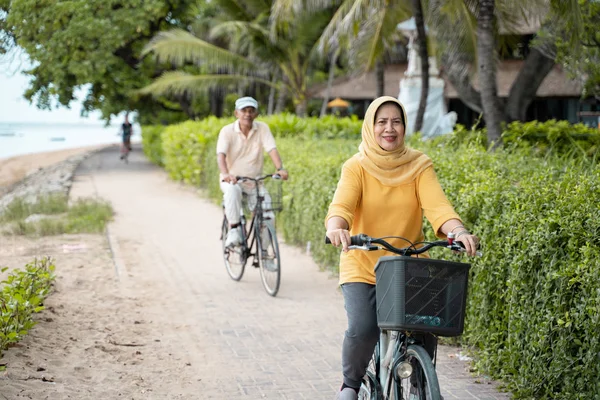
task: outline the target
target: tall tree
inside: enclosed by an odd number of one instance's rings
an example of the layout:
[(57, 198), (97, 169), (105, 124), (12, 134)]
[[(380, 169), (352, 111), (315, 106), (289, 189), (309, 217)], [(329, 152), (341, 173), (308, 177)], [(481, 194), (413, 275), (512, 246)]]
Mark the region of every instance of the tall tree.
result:
[(425, 27), (425, 20), (421, 0), (412, 0), (412, 4), (416, 27), (417, 29), (417, 37), (416, 41), (418, 48), (418, 53), (421, 60), (421, 75), (422, 79), (421, 84), (421, 90), (418, 108), (413, 132), (417, 132), (422, 129), (424, 117), (426, 109), (429, 92), (429, 59), (427, 39)]
[(499, 145), (501, 141), (501, 128), (500, 123), (502, 119), (502, 110), (499, 102), (497, 89), (496, 68), (494, 24), (494, 16), (495, 0), (480, 0), (477, 16), (477, 31), (478, 39), (477, 44), (478, 66), (478, 74), (481, 91), (483, 108), (488, 134), (487, 138), (488, 144), (495, 147)]
[(34, 66), (25, 73), (31, 78), (30, 85), (24, 95), (39, 107), (48, 109), (58, 106), (70, 106), (74, 100), (75, 90), (80, 87), (88, 88), (83, 107), (83, 113), (96, 109), (100, 110), (106, 119), (122, 110), (143, 109), (153, 112), (166, 109), (161, 103), (133, 97), (132, 93), (157, 73), (155, 63), (140, 60), (140, 52), (144, 44), (160, 30), (186, 23), (189, 2), (182, 0), (133, 0), (126, 2), (108, 2), (99, 0), (47, 1), (42, 2), (34, 0), (10, 1), (5, 0), (0, 3), (0, 44), (3, 52), (19, 45), (26, 53)]

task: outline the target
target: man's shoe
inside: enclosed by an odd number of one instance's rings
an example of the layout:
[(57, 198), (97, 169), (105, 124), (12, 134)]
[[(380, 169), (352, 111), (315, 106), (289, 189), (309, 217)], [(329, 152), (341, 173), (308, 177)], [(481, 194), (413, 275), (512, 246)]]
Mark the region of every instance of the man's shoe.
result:
[(276, 272), (277, 270), (277, 265), (276, 261), (274, 257), (270, 255), (268, 251), (263, 249), (262, 251), (261, 249), (261, 256), (265, 269), (269, 271), (270, 272)]
[(358, 399), (358, 395), (354, 389), (347, 387), (342, 390), (336, 395), (335, 400), (356, 400)]
[(233, 228), (228, 231), (225, 243), (226, 248), (227, 247), (233, 247), (241, 244), (242, 240), (241, 234), (239, 230), (239, 228)]

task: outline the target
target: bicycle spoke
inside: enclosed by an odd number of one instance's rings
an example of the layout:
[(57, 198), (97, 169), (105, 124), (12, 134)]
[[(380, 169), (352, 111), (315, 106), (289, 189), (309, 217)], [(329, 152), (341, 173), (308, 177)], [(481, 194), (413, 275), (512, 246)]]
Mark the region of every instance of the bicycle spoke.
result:
[(247, 260), (245, 248), (243, 245), (240, 245), (232, 247), (226, 247), (225, 243), (229, 229), (229, 225), (226, 219), (224, 219), (222, 227), (222, 245), (224, 262), (228, 273), (232, 279), (238, 281), (242, 278)]
[(263, 224), (258, 240), (258, 256), (261, 278), (266, 291), (272, 296), (276, 295), (278, 291), (280, 283), (280, 257), (277, 239), (275, 232), (270, 226)]

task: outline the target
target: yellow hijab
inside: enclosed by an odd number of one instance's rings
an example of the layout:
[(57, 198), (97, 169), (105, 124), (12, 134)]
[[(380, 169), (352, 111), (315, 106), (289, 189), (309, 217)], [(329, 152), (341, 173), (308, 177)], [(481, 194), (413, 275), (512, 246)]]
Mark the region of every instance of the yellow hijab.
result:
[(423, 170), (432, 165), (431, 159), (422, 152), (406, 147), (403, 139), (400, 146), (396, 149), (392, 151), (387, 151), (381, 148), (375, 139), (374, 126), (376, 113), (380, 106), (385, 103), (390, 102), (397, 104), (402, 111), (405, 127), (407, 123), (407, 117), (405, 109), (401, 103), (395, 98), (390, 96), (383, 96), (374, 100), (368, 108), (363, 122), (362, 131), (362, 141), (359, 147), (359, 152), (356, 156), (364, 169), (383, 184), (387, 186), (397, 186), (414, 181)]

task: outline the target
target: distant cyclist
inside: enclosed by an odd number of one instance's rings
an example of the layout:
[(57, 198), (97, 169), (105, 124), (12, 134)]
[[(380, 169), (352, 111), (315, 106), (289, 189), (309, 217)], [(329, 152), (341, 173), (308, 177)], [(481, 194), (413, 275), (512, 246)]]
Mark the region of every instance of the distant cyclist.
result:
[(131, 137), (133, 132), (132, 125), (128, 119), (128, 112), (125, 116), (124, 121), (121, 126), (122, 143), (121, 146), (121, 159), (124, 159), (126, 155), (131, 149)]
[[(235, 111), (236, 121), (222, 128), (219, 134), (216, 152), (221, 181), (220, 186), (224, 196), (225, 213), (231, 228), (226, 239), (226, 246), (233, 246), (242, 242), (242, 236), (240, 230), (235, 228), (239, 227), (241, 213), (242, 199), (242, 192), (249, 196), (250, 204), (255, 203), (255, 192), (252, 182), (237, 183), (236, 176), (259, 177), (263, 172), (263, 153), (266, 152), (270, 157), (278, 173), (286, 181), (289, 173), (285, 170), (273, 136), (268, 125), (264, 122), (254, 121), (258, 115), (258, 103), (253, 97), (241, 97), (235, 101)], [(272, 211), (266, 211), (264, 215), (266, 220), (274, 222), (274, 215)]]

